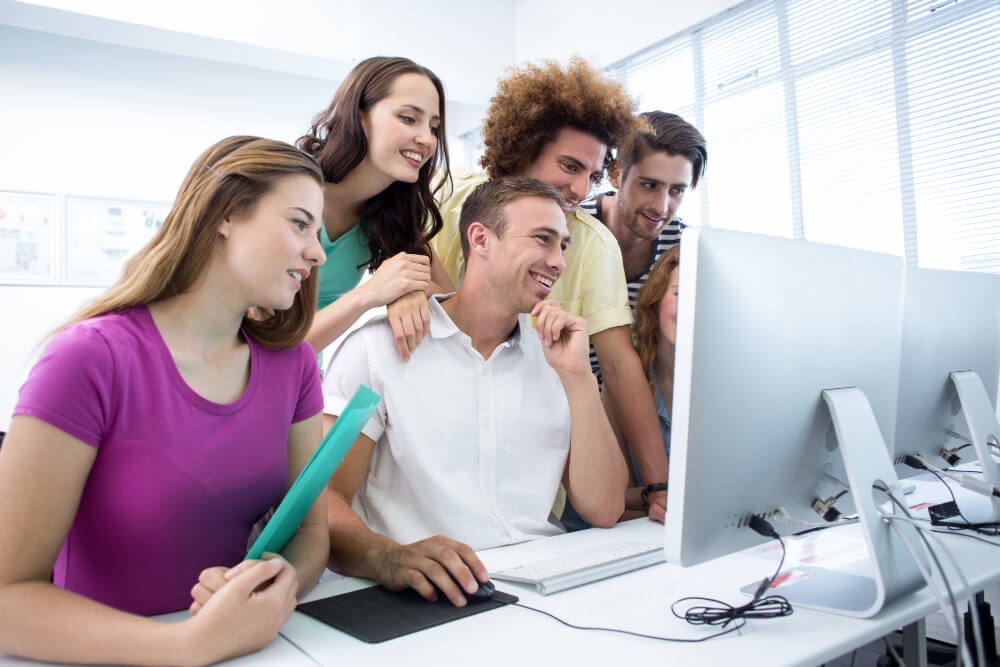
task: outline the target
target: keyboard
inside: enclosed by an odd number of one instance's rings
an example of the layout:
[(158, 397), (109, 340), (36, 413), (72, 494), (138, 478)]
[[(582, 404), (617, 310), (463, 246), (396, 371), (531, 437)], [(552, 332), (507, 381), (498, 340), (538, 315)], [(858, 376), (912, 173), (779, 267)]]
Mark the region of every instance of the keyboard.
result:
[(654, 543), (620, 542), (600, 545), (555, 558), (533, 562), (519, 567), (490, 573), (491, 578), (506, 581), (534, 584), (540, 594), (547, 595), (663, 562), (664, 558), (662, 544)]

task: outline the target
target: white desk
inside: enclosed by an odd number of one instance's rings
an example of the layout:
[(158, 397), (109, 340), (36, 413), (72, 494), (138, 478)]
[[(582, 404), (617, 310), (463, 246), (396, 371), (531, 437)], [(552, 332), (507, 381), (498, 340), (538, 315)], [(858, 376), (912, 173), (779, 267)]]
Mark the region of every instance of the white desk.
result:
[[(508, 606), (379, 644), (367, 644), (296, 611), (282, 632), (321, 664), (420, 664), (533, 665), (538, 664), (613, 665), (627, 660), (630, 664), (711, 665), (800, 665), (812, 667), (919, 620), (938, 608), (933, 595), (925, 588), (887, 606), (872, 619), (859, 619), (796, 608), (794, 614), (786, 618), (751, 620), (742, 631), (697, 644), (669, 643), (608, 633), (577, 631), (529, 610)], [(719, 628), (693, 627), (670, 614), (669, 605), (686, 594), (713, 597), (735, 604), (747, 601), (738, 588), (772, 574), (776, 563), (742, 552), (687, 569), (667, 563), (549, 596), (538, 595), (532, 586), (497, 581), (499, 589), (518, 595), (523, 603), (550, 612), (574, 624), (620, 628), (650, 634), (696, 639), (717, 632)], [(571, 552), (586, 545), (618, 540), (660, 541), (663, 527), (642, 518), (607, 530), (593, 529), (479, 553), (488, 568), (495, 570)], [(997, 547), (959, 536), (942, 536), (961, 563), (971, 587), (980, 590), (1000, 580), (1000, 560)], [(306, 600), (347, 592), (368, 584), (355, 578), (322, 583)], [(920, 495), (938, 497), (933, 486), (927, 486)], [(834, 529), (857, 535), (857, 525)]]
[[(535, 612), (510, 606), (469, 617), (380, 644), (367, 644), (296, 611), (282, 629), (282, 635), (262, 651), (225, 663), (236, 665), (423, 665), (564, 665), (667, 664), (680, 667), (687, 665), (799, 665), (812, 667), (921, 619), (938, 609), (933, 595), (925, 588), (888, 605), (872, 619), (857, 619), (798, 608), (786, 618), (751, 620), (742, 631), (697, 644), (669, 643), (608, 633), (573, 630)], [(524, 604), (546, 610), (573, 624), (619, 628), (669, 637), (698, 638), (717, 632), (719, 628), (693, 627), (670, 614), (669, 605), (682, 596), (701, 595), (739, 604), (747, 600), (738, 590), (747, 583), (773, 574), (775, 563), (757, 555), (739, 552), (689, 569), (666, 563), (549, 596), (540, 596), (532, 586), (497, 581), (499, 589), (518, 595)], [(662, 541), (663, 526), (641, 518), (606, 530), (596, 529), (480, 552), (488, 569), (497, 570), (610, 541)], [(1000, 581), (1000, 560), (997, 547), (957, 535), (942, 536), (961, 564), (972, 589), (981, 590)], [(365, 587), (371, 583), (360, 579), (341, 579), (322, 583), (304, 599), (312, 600)], [(920, 482), (916, 496), (937, 503), (948, 495), (938, 483)], [(969, 509), (978, 499), (956, 488), (961, 506), (972, 521), (977, 519)], [(0, 667), (35, 663), (0, 655)], [(858, 535), (857, 526), (844, 526), (824, 532)], [(181, 618), (185, 612), (167, 616)]]

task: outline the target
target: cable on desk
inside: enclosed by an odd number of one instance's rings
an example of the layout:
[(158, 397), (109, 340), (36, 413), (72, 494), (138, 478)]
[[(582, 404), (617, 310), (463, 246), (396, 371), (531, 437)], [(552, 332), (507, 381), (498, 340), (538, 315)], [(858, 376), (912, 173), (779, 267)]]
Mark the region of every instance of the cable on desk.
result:
[(323, 667), (322, 663), (319, 662), (314, 658), (300, 646), (286, 635), (279, 630), (278, 635), (284, 639), (289, 643), (296, 649), (301, 653), (307, 657), (311, 662), (319, 666), (319, 667)]
[[(789, 615), (794, 611), (787, 599), (780, 595), (762, 596), (781, 571), (786, 554), (785, 543), (765, 519), (755, 515), (750, 521), (748, 525), (759, 534), (777, 539), (782, 547), (782, 555), (777, 569), (772, 577), (763, 579), (749, 603), (736, 607), (719, 600), (696, 596), (688, 596), (675, 601), (670, 608), (674, 616), (694, 625), (721, 626), (724, 630), (701, 638), (675, 638), (645, 634), (627, 630), (592, 626), (579, 626), (568, 622), (548, 612), (517, 602), (512, 605), (543, 614), (570, 628), (581, 630), (610, 632), (667, 642), (698, 643), (736, 631), (744, 627), (749, 619), (777, 618)], [(677, 612), (677, 605), (687, 601), (704, 601), (718, 606), (701, 605), (689, 607), (683, 614)]]

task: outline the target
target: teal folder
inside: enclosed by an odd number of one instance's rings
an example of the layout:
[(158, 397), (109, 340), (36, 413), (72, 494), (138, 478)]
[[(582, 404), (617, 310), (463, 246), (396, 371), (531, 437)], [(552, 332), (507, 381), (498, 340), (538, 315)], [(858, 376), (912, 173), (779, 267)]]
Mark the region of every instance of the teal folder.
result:
[(273, 515), (246, 555), (246, 559), (258, 559), (265, 552), (279, 553), (291, 538), (337, 467), (346, 455), (382, 397), (362, 384), (349, 401), (298, 476)]

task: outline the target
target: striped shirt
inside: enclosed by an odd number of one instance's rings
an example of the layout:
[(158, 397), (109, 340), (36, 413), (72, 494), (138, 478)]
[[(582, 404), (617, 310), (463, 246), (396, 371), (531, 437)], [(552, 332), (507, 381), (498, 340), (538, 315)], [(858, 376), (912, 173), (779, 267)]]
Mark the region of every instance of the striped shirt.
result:
[[(675, 217), (668, 223), (663, 226), (654, 242), (653, 252), (647, 265), (638, 275), (626, 277), (629, 304), (634, 314), (640, 289), (644, 285), (655, 262), (666, 251), (679, 243), (682, 231), (686, 226), (679, 217)], [(601, 194), (580, 204), (580, 208), (606, 225), (602, 216), (600, 203), (605, 196), (614, 195), (614, 191)], [(593, 371), (597, 378), (600, 385), (603, 381), (595, 349), (591, 343), (590, 352), (590, 360)]]

